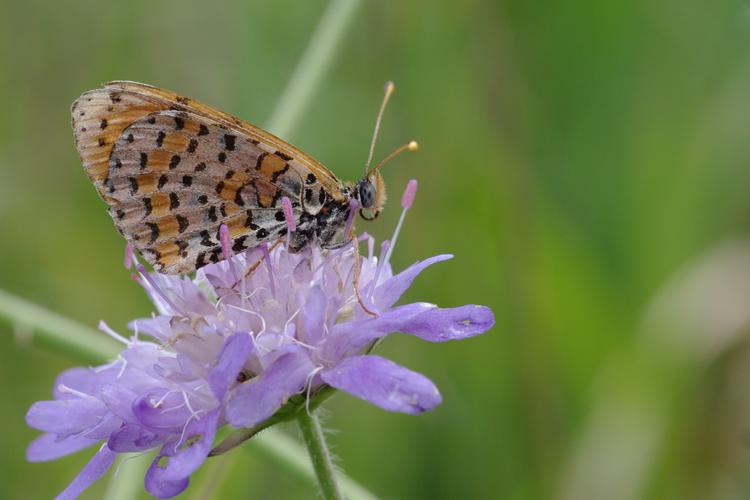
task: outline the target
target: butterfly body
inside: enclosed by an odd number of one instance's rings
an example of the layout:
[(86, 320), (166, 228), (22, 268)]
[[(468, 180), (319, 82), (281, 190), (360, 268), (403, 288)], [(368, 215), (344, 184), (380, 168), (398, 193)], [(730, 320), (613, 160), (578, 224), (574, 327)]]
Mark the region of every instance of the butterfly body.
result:
[[(106, 203), (118, 229), (157, 271), (181, 275), (223, 258), (219, 235), (221, 225), (228, 226), (233, 251), (239, 251), (282, 238), (288, 238), (290, 251), (299, 251), (313, 243), (328, 249), (339, 245), (349, 237), (343, 233), (350, 216), (352, 198), (357, 199), (360, 206), (377, 214), (385, 197), (379, 172), (367, 176), (355, 185), (344, 183), (313, 158), (275, 136), (237, 118), (190, 99), (162, 89), (132, 82), (110, 82), (103, 87), (84, 93), (72, 106), (72, 124), (78, 149), (85, 171)], [(288, 227), (281, 200), (289, 197), (296, 226), (292, 235), (287, 235)]]

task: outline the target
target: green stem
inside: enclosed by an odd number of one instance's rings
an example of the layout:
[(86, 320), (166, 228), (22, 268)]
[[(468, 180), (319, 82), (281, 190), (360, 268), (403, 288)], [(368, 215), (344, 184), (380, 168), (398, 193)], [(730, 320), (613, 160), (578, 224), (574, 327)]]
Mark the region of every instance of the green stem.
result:
[[(315, 475), (310, 461), (305, 455), (298, 442), (286, 434), (274, 428), (265, 430), (253, 439), (253, 446), (246, 448), (261, 456), (265, 460), (273, 463), (301, 480), (308, 482), (315, 481)], [(378, 498), (348, 476), (337, 470), (335, 474), (342, 493), (347, 500), (374, 500)]]
[(298, 424), (313, 465), (324, 500), (341, 500), (342, 498), (337, 485), (330, 453), (327, 447), (320, 424), (315, 415), (309, 414), (305, 411), (301, 411), (297, 418)]
[(278, 101), (276, 107), (266, 125), (268, 130), (280, 136), (288, 136), (303, 115), (312, 99), (313, 95), (321, 85), (324, 76), (330, 67), (347, 29), (353, 19), (361, 0), (332, 0), (319, 22), (308, 44), (285, 89)]
[(73, 355), (80, 360), (97, 362), (115, 355), (121, 348), (116, 342), (101, 333), (25, 300), (0, 290), (0, 318), (5, 318), (9, 323), (21, 341), (29, 340), (33, 342), (39, 342), (60, 351)]

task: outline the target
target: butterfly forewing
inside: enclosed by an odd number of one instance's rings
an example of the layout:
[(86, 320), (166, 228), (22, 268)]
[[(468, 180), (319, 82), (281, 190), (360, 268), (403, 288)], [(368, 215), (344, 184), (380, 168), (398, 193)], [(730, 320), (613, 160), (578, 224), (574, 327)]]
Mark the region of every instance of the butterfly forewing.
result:
[(287, 143), (247, 123), (192, 100), (160, 89), (128, 82), (114, 82), (103, 88), (85, 93), (73, 106), (72, 113), (77, 146), (86, 171), (102, 197), (109, 205), (109, 210), (119, 230), (157, 270), (169, 273), (186, 273), (222, 258), (218, 235), (221, 224), (229, 226), (234, 251), (238, 251), (284, 236), (286, 225), (280, 201), (283, 196), (290, 198), (296, 219), (303, 213), (317, 214), (327, 197), (342, 197), (340, 183), (325, 167)]

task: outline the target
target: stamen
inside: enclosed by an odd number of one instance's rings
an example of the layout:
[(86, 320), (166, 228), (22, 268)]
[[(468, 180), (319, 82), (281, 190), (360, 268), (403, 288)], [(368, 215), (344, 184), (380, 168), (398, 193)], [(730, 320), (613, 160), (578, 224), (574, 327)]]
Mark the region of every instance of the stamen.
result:
[(130, 342), (125, 338), (117, 333), (112, 329), (101, 319), (98, 325), (99, 330), (105, 333), (117, 341), (122, 343), (129, 346)]
[(183, 403), (182, 404), (169, 408), (165, 409), (160, 412), (161, 415), (165, 414), (168, 412), (175, 411), (185, 407), (187, 406)]
[(285, 323), (282, 332), (282, 336), (287, 336), (287, 330), (292, 321), (293, 321), (300, 311), (300, 309), (297, 309), (289, 318)]
[(235, 283), (239, 280), (238, 275), (235, 269), (234, 260), (233, 262), (234, 253), (231, 247), (231, 237), (229, 229), (226, 224), (220, 224), (219, 237), (223, 255), (226, 262), (230, 269), (235, 282)]
[(96, 373), (100, 373), (114, 367), (118, 364), (122, 362), (127, 363), (122, 356), (119, 353), (113, 362), (98, 366), (90, 368)]
[(364, 232), (358, 237), (358, 241), (363, 241), (367, 240), (368, 255), (367, 260), (371, 260), (373, 256), (374, 248), (375, 241), (373, 237), (366, 232)]
[(179, 448), (182, 444), (185, 438), (185, 434), (188, 426), (194, 417), (191, 415), (186, 421), (184, 425), (179, 439), (175, 445), (173, 449), (174, 453), (178, 453), (179, 449)]
[(183, 390), (182, 391), (183, 399), (185, 402), (187, 408), (191, 415), (197, 419), (199, 418), (199, 413), (203, 411), (204, 410), (197, 410), (199, 411), (194, 410), (190, 404), (187, 391)]
[[(152, 450), (144, 450), (146, 451), (136, 453), (132, 453), (127, 456), (118, 462), (112, 475), (116, 477), (120, 474), (121, 469), (123, 465), (132, 460), (149, 454)], [(106, 441), (102, 446), (102, 448), (106, 445)]]
[(100, 416), (100, 419), (94, 426), (83, 431), (72, 435), (78, 437), (87, 437), (95, 432), (107, 423), (107, 419)]
[(305, 384), (307, 387), (306, 391), (305, 404), (306, 411), (309, 416), (312, 416), (309, 405), (311, 389), (312, 383), (314, 378), (319, 372), (323, 370), (324, 366), (319, 366), (310, 372), (306, 378)]
[(74, 389), (67, 386), (63, 384), (59, 384), (57, 388), (60, 393), (64, 393), (71, 394), (90, 401), (99, 401), (97, 398), (91, 395)]
[(171, 390), (166, 392), (160, 399), (155, 402), (150, 402), (151, 406), (154, 408), (160, 408), (168, 396), (179, 391), (178, 389), (173, 389)]
[(123, 264), (126, 269), (130, 269), (133, 264), (133, 257), (134, 249), (133, 244), (127, 243), (125, 248)]
[(412, 205), (416, 194), (417, 186), (417, 181), (413, 179), (409, 181), (402, 197), (402, 205), (403, 209), (391, 240), (391, 244), (385, 257), (384, 262), (385, 263), (389, 262), (399, 234), (405, 218), (406, 213)]
[(275, 283), (270, 253), (267, 244), (263, 243), (259, 247), (263, 253), (269, 277), (269, 283), (272, 295), (275, 299), (276, 296), (275, 289)]
[(128, 363), (127, 359), (123, 358), (122, 366), (121, 367), (117, 374), (116, 379), (118, 380), (124, 375), (125, 371), (127, 368)]
[[(184, 316), (186, 315), (179, 307), (172, 302), (166, 294), (142, 265), (138, 264), (136, 268), (140, 274), (143, 280), (148, 283), (153, 290), (161, 299), (176, 312)], [(141, 280), (138, 281), (146, 288), (144, 282)]]
[(372, 298), (382, 269), (384, 265), (385, 261), (384, 255), (387, 255), (391, 245), (389, 240), (384, 240), (381, 244), (381, 248), (380, 257), (376, 269), (375, 274), (370, 284), (368, 291), (368, 298)]
[(260, 314), (252, 310), (233, 305), (229, 304), (231, 305), (226, 306), (258, 317), (261, 323), (261, 330), (255, 335), (255, 339), (259, 338), (266, 330), (266, 323), (264, 317)]

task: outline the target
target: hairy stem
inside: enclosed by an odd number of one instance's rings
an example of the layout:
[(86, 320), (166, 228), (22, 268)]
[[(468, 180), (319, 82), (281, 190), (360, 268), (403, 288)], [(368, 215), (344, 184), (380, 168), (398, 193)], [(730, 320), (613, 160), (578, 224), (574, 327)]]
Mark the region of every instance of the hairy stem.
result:
[(309, 414), (305, 411), (301, 411), (297, 418), (298, 424), (302, 434), (303, 439), (307, 448), (324, 500), (341, 500), (342, 498), (335, 477), (333, 465), (319, 421), (314, 414)]

